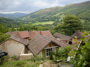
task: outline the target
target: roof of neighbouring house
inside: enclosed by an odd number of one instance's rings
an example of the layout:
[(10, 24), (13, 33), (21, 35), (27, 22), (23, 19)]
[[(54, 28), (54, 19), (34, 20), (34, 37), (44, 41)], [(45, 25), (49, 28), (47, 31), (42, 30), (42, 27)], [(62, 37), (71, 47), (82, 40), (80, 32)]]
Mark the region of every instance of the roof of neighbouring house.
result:
[(38, 34), (40, 34), (40, 31), (29, 31), (29, 38), (31, 39)]
[(19, 36), (19, 32), (18, 34), (19, 31), (15, 31), (11, 32), (7, 32), (6, 34), (14, 35), (14, 34), (18, 36)]
[(46, 35), (45, 37), (49, 38), (52, 42), (62, 47), (66, 46), (68, 45), (62, 42), (57, 40), (55, 37)]
[(15, 31), (13, 32), (8, 32), (5, 34), (9, 34), (14, 35), (14, 34), (22, 38), (28, 38), (29, 36), (29, 32), (27, 31)]
[(36, 36), (32, 38), (28, 46), (28, 47), (33, 54), (36, 55), (46, 46), (51, 42), (51, 40), (47, 38), (46, 38), (43, 36), (39, 34), (36, 35)]
[(52, 36), (52, 35), (49, 30), (45, 31), (29, 31), (29, 36), (30, 34), (29, 38), (31, 39), (38, 34), (42, 35), (43, 36), (47, 35)]
[(18, 35), (13, 35), (9, 38), (12, 39), (21, 43), (25, 45), (28, 45), (29, 41), (26, 40), (22, 38), (17, 36)]
[(85, 33), (78, 31), (76, 31), (71, 37), (71, 38), (75, 38), (76, 35), (77, 37), (77, 39), (83, 38), (83, 36), (81, 36)]
[(48, 30), (46, 31), (41, 31), (41, 35), (46, 36), (46, 35), (51, 36), (52, 36), (51, 32)]
[(64, 39), (62, 40), (67, 40), (71, 39), (71, 37), (66, 35), (61, 34), (56, 32), (53, 36), (57, 38)]
[(56, 44), (57, 46), (61, 46), (62, 47), (66, 46), (64, 43), (60, 42), (53, 38), (43, 36), (39, 34), (36, 35), (36, 36), (32, 38), (28, 46), (28, 47), (33, 54), (36, 55), (42, 50), (43, 50), (45, 46), (49, 45), (50, 42), (51, 44), (51, 42)]
[(29, 32), (27, 31), (20, 31), (19, 34), (21, 38), (29, 38)]

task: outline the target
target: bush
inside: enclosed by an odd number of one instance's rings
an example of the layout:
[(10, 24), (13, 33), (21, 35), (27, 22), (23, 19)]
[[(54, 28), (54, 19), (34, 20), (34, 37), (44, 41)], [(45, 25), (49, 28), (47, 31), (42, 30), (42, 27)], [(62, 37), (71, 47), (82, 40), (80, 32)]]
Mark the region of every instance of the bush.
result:
[[(72, 46), (70, 45), (70, 46), (65, 46), (66, 47), (60, 48), (56, 50), (56, 53), (53, 52), (50, 52), (50, 58), (54, 60), (59, 60), (59, 59), (62, 60), (64, 58), (64, 59), (68, 57), (68, 53), (71, 51)], [(65, 57), (65, 58), (64, 57)]]
[(4, 64), (2, 63), (8, 62), (9, 56), (3, 56), (1, 59), (0, 64)]
[(74, 67), (90, 67), (90, 34), (89, 33), (85, 31), (83, 37), (85, 38), (81, 39), (79, 39), (83, 42), (85, 42), (84, 46), (82, 43), (81, 43), (79, 48), (77, 49), (79, 50), (74, 50), (73, 53), (73, 57), (75, 54), (75, 56), (73, 60)]
[(50, 59), (52, 60), (53, 59), (53, 55), (55, 55), (55, 53), (51, 51), (50, 54)]

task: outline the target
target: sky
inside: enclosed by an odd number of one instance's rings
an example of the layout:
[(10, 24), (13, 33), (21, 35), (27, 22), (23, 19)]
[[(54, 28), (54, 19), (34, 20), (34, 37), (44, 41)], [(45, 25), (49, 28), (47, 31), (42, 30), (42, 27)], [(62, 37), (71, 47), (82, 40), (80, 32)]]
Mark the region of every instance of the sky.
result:
[(75, 3), (79, 3), (84, 2), (89, 0), (0, 0), (0, 13), (8, 14), (9, 13), (14, 13), (18, 12), (23, 13), (29, 13), (34, 12), (38, 10), (47, 8), (59, 6), (62, 7), (69, 4)]

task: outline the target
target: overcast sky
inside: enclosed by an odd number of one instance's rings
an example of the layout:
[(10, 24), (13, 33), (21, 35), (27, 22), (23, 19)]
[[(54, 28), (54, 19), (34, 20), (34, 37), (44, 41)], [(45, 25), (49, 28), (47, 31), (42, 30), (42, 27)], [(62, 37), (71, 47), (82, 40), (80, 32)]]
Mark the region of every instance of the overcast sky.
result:
[(0, 13), (11, 13), (20, 12), (25, 13), (29, 13), (42, 9), (46, 8), (59, 6), (63, 6), (74, 3), (78, 3), (86, 1), (89, 1), (87, 0), (0, 0)]

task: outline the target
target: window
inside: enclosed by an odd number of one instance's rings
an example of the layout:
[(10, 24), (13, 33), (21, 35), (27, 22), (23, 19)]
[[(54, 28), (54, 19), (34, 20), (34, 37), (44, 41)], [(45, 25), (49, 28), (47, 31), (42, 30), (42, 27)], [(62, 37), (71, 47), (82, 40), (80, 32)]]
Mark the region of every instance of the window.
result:
[(51, 50), (52, 52), (52, 48), (48, 48), (50, 49), (46, 49), (46, 56), (50, 56), (49, 53)]
[(69, 42), (70, 46), (72, 43), (70, 40)]

